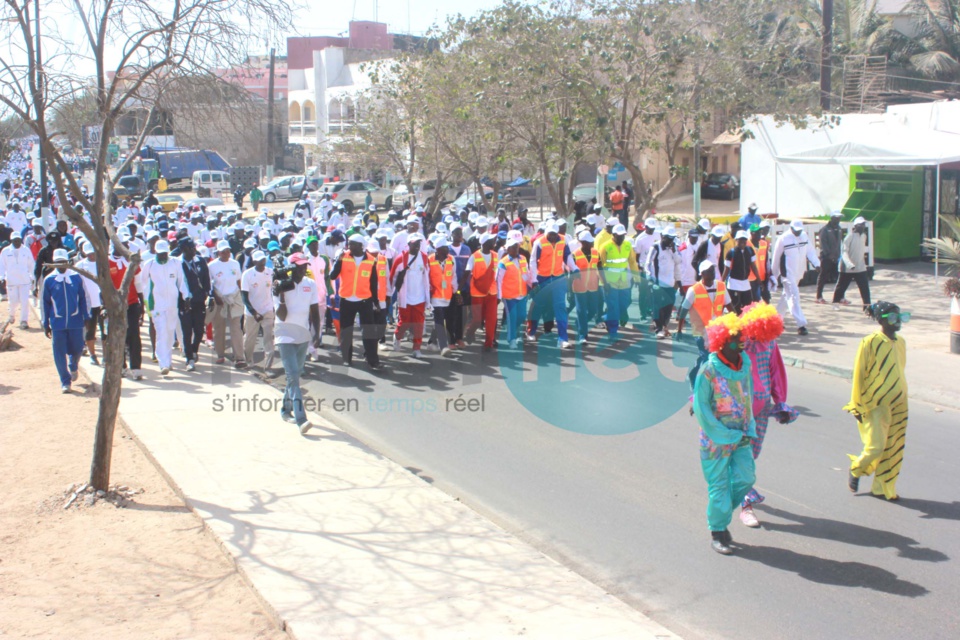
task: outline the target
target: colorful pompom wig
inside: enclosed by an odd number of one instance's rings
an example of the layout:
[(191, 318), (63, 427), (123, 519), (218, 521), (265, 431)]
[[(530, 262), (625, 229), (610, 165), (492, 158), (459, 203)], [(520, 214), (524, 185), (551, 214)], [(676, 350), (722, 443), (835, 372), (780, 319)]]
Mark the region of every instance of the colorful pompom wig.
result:
[(741, 314), (742, 332), (745, 338), (762, 343), (766, 343), (777, 339), (784, 332), (784, 322), (774, 306), (762, 301), (751, 304), (744, 308)]
[(735, 336), (741, 332), (742, 328), (742, 324), (740, 319), (735, 313), (727, 313), (714, 319), (708, 324), (706, 332), (707, 343), (707, 347), (710, 352), (718, 352)]

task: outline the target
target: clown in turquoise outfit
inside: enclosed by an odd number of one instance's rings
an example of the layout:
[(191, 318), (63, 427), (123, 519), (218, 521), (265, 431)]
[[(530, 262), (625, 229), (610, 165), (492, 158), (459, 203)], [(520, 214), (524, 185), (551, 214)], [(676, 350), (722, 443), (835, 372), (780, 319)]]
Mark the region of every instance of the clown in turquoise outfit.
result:
[(753, 408), (753, 379), (750, 359), (743, 350), (740, 320), (735, 314), (729, 313), (712, 321), (707, 329), (707, 340), (710, 357), (698, 373), (694, 388), (693, 410), (700, 426), (700, 454), (702, 470), (708, 485), (707, 522), (712, 538), (712, 549), (724, 555), (731, 555), (732, 538), (728, 528), (734, 513), (755, 482), (755, 464), (751, 442), (757, 437)]

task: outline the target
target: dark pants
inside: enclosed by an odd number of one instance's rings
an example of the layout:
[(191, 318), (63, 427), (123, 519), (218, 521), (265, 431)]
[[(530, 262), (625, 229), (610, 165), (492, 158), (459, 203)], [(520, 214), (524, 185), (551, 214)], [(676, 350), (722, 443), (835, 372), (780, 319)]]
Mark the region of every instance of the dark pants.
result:
[(206, 309), (204, 304), (193, 303), (188, 306), (190, 307), (181, 309), (179, 313), (184, 342), (183, 349), (185, 358), (196, 362), (198, 359), (198, 351), (200, 346), (203, 341), (205, 333), (205, 321)]
[(433, 310), (434, 322), (434, 335), (441, 350), (445, 349), (452, 342), (453, 316), (452, 312), (453, 306), (443, 307), (434, 306)]
[(746, 305), (747, 306), (753, 302), (753, 291), (735, 291), (727, 288), (727, 292), (730, 298), (733, 309), (738, 315)]
[(755, 280), (751, 282), (752, 298), (754, 302), (758, 302), (762, 300), (765, 302), (770, 303), (771, 297), (769, 290), (768, 282), (764, 281), (761, 283)]
[(826, 284), (836, 282), (838, 278), (838, 259), (829, 260), (825, 256), (821, 256), (821, 267), (817, 281), (817, 290), (816, 297), (818, 300), (823, 298), (823, 291)]
[(381, 344), (385, 342), (387, 319), (387, 309), (380, 308), (379, 302), (373, 305), (373, 311), (374, 321), (376, 328), (376, 340)]
[(352, 363), (354, 324), (359, 315), (365, 356), (369, 364), (374, 365), (379, 364), (377, 330), (377, 325), (372, 300), (351, 301), (341, 297), (340, 304), (340, 325), (341, 329), (340, 342), (341, 352), (344, 362), (348, 364)]
[(856, 281), (862, 300), (864, 308), (871, 304), (868, 273), (864, 271), (856, 273), (844, 272), (840, 274), (833, 296), (833, 303), (838, 303), (842, 300), (851, 281)]
[(653, 303), (653, 316), (655, 327), (657, 331), (665, 330), (669, 324), (673, 311), (676, 293), (675, 287), (666, 287), (660, 286), (652, 291)]
[(98, 326), (100, 327), (102, 336), (101, 311), (102, 307), (94, 307), (90, 310), (91, 314), (90, 319), (86, 320), (84, 324), (84, 340), (88, 342), (96, 340), (96, 334)]
[(127, 314), (126, 346), (129, 353), (129, 368), (135, 371), (140, 370), (142, 366), (142, 346), (140, 334), (140, 321), (142, 314), (142, 306), (139, 302), (128, 305)]
[(470, 304), (470, 298), (468, 293), (466, 294), (461, 294), (463, 304), (457, 304), (456, 297), (452, 300), (449, 310), (450, 319), (448, 323), (451, 343), (457, 343), (463, 341), (465, 324), (464, 309), (469, 308)]

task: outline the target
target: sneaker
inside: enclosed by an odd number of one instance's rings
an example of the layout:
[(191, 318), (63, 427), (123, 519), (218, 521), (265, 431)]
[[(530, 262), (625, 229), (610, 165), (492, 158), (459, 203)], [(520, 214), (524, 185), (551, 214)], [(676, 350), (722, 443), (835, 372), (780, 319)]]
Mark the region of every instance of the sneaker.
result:
[(91, 365), (94, 366), (100, 366), (100, 362), (97, 357), (95, 355), (91, 356), (89, 360)]
[(224, 364), (226, 360), (225, 357), (220, 357), (216, 359), (215, 363), (219, 365), (220, 365)]
[(28, 323), (24, 321), (19, 324), (21, 330), (26, 330), (30, 327), (28, 327)]
[(848, 301), (849, 300), (843, 299), (839, 301), (839, 305), (848, 306), (852, 304)]
[(759, 521), (755, 515), (751, 506), (742, 508), (739, 518), (745, 526), (752, 528), (759, 528), (760, 524)]
[(140, 370), (136, 370), (132, 372), (132, 379), (136, 381), (141, 381), (143, 378), (142, 372)]
[(72, 391), (70, 385), (62, 385), (61, 390), (62, 394), (68, 394)]
[(394, 335), (392, 343), (392, 349), (395, 351), (399, 350), (400, 346), (400, 342), (397, 337), (398, 336)]
[(195, 370), (195, 363), (192, 359), (187, 361), (186, 370), (190, 372), (196, 371)]
[(838, 311), (840, 310), (840, 306), (839, 303), (834, 303), (833, 305), (833, 309), (834, 311)]
[(312, 424), (308, 421), (304, 421), (298, 425), (299, 429), (301, 435), (306, 435), (308, 431), (312, 428)]
[(421, 359), (422, 355), (421, 350), (418, 349), (413, 351), (413, 358), (417, 359)]
[(160, 372), (162, 376), (167, 376), (170, 372), (170, 368), (166, 367), (164, 368), (162, 368)]
[(797, 332), (799, 336), (804, 336), (808, 335), (808, 330), (804, 327), (799, 327)]
[(859, 477), (853, 475), (852, 470), (848, 476), (848, 487), (851, 492), (856, 493), (858, 489), (859, 485)]
[(725, 539), (724, 532), (713, 531), (711, 534), (712, 538), (711, 547), (716, 552), (723, 555), (732, 555), (733, 551), (726, 542)]
[(449, 356), (451, 354), (451, 350), (448, 346), (440, 351), (440, 355), (443, 357)]
[(246, 369), (247, 368), (247, 364), (243, 361), (239, 361), (235, 363), (235, 369), (240, 370)]
[(457, 341), (456, 346), (458, 349), (462, 349), (466, 347), (466, 343), (462, 340), (458, 340), (460, 341)]
[(537, 339), (535, 334), (531, 333), (527, 333), (525, 339), (529, 342), (536, 342)]
[(568, 341), (559, 341), (557, 346), (561, 349), (568, 349), (572, 348), (573, 345)]
[(78, 370), (75, 370), (70, 372), (70, 377), (72, 382), (76, 382), (78, 380), (78, 376), (79, 376)]
[(661, 330), (656, 333), (656, 338), (658, 339), (662, 339), (666, 338), (666, 335), (665, 331)]
[(584, 337), (583, 337), (579, 339), (579, 344), (582, 345), (586, 345), (587, 343), (587, 339)]
[(295, 418), (292, 414), (286, 413), (281, 412), (281, 419), (286, 422), (295, 424), (296, 423), (296, 419)]
[(816, 304), (827, 304), (827, 301), (823, 298), (817, 298), (815, 301)]
[(153, 354), (151, 356), (151, 362), (153, 363), (157, 363), (158, 361), (157, 355)]

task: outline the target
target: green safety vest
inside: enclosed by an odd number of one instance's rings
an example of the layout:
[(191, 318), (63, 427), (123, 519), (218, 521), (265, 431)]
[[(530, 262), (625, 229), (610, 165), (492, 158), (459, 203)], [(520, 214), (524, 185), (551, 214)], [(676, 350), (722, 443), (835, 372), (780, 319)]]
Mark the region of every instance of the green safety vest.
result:
[(632, 276), (630, 272), (629, 258), (634, 248), (625, 240), (619, 247), (612, 241), (604, 245), (604, 250), (606, 258), (604, 262), (604, 272), (606, 281), (611, 287), (619, 289), (625, 289), (630, 287), (632, 283)]

